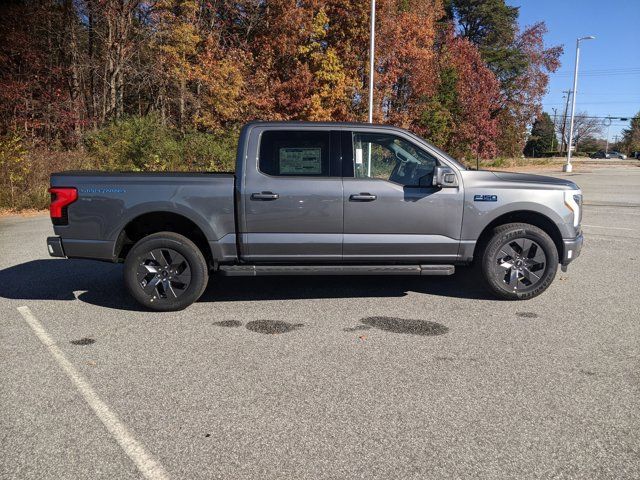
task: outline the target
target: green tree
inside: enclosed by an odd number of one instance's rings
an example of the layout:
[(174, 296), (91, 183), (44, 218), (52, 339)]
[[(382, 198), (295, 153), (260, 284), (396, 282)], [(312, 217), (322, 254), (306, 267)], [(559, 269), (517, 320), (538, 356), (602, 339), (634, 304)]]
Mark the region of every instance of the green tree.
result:
[(515, 43), (518, 30), (517, 21), (520, 8), (507, 6), (504, 0), (448, 0), (447, 11), (449, 15), (457, 20), (461, 36), (466, 38), (478, 47), (483, 58), (489, 67), (496, 75), (503, 84), (511, 81), (526, 70), (527, 66), (526, 55)]
[(532, 128), (530, 137), (524, 148), (524, 152), (525, 156), (532, 157), (540, 156), (542, 153), (551, 151), (554, 144), (557, 145), (553, 122), (548, 113), (544, 112), (535, 120)]
[(623, 138), (622, 143), (623, 147), (627, 152), (631, 154), (634, 152), (640, 151), (640, 112), (638, 112), (632, 120), (629, 128), (622, 131)]

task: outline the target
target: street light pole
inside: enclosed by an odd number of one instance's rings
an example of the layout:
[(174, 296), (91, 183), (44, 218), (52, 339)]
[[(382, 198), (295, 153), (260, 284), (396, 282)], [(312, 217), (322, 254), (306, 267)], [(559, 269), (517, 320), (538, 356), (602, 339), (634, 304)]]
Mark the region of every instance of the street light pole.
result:
[[(369, 105), (368, 122), (373, 124), (373, 105), (374, 83), (375, 48), (375, 24), (376, 2), (375, 0), (371, 0), (370, 29), (370, 46), (369, 59), (370, 63), (369, 82)], [(372, 144), (369, 142), (368, 149), (367, 174), (370, 179), (371, 175), (372, 160), (371, 157)]]
[(368, 119), (369, 123), (373, 123), (373, 101), (374, 79), (374, 67), (375, 45), (375, 8), (376, 2), (375, 0), (371, 0), (371, 12), (370, 35), (370, 47), (369, 58), (370, 62), (369, 89), (369, 110)]
[(585, 40), (595, 39), (594, 35), (593, 36), (580, 37), (576, 41), (576, 54), (574, 71), (573, 90), (570, 123), (570, 129), (568, 141), (567, 161), (563, 168), (563, 172), (572, 172), (572, 167), (571, 162), (573, 138), (574, 120), (577, 91), (577, 86), (579, 62), (579, 53), (580, 41)]

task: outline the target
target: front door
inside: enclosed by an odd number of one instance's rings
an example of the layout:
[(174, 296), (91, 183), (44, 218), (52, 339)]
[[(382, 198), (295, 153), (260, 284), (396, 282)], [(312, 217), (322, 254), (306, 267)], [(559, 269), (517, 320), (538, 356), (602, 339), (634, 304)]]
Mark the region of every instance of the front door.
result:
[(450, 188), (439, 188), (432, 186), (433, 168), (441, 162), (425, 148), (418, 146), (408, 138), (396, 134), (356, 131), (349, 133), (352, 137), (354, 176), (344, 178), (344, 223), (343, 258), (344, 262), (353, 261), (384, 262), (389, 260), (401, 262), (449, 262), (457, 259), (463, 211), (463, 196), (462, 187)]
[(342, 259), (343, 195), (339, 151), (340, 132), (304, 128), (293, 130), (289, 129), (264, 130), (259, 136), (259, 145), (254, 146), (255, 163), (248, 159), (242, 195), (244, 218), (241, 253), (244, 259), (257, 263), (276, 262), (338, 262)]

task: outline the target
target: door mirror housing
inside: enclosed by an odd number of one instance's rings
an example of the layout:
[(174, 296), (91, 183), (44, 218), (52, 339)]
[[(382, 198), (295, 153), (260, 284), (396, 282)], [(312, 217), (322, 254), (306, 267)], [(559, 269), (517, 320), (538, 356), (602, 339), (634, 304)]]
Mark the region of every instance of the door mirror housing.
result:
[(458, 187), (458, 183), (456, 174), (454, 170), (450, 167), (441, 165), (437, 165), (434, 169), (433, 180), (433, 186), (441, 188), (445, 188)]

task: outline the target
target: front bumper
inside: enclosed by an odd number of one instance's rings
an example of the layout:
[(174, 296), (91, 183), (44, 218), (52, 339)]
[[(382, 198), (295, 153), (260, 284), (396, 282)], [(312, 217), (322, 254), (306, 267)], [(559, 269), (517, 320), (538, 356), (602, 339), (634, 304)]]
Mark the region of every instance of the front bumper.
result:
[(572, 239), (563, 239), (564, 248), (563, 255), (561, 262), (562, 266), (566, 266), (571, 262), (580, 255), (584, 239), (583, 235), (581, 232), (576, 238)]

